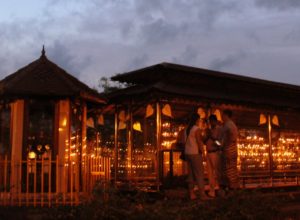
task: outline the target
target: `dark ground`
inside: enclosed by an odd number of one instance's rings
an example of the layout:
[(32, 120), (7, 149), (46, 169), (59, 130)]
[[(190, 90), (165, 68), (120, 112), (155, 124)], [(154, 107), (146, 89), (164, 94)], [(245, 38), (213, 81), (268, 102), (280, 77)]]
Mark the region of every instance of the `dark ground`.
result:
[[(153, 219), (157, 220), (162, 219), (231, 219), (300, 219), (300, 187), (288, 187), (284, 188), (247, 190), (241, 190), (231, 193), (223, 198), (218, 198), (205, 201), (188, 201), (186, 190), (181, 188), (164, 190), (163, 192), (156, 192), (148, 193), (130, 189), (119, 191), (111, 190), (104, 192), (100, 189), (96, 189), (92, 200), (77, 207), (54, 207), (50, 208), (18, 207), (0, 207), (0, 219), (3, 220), (7, 219), (11, 220), (18, 219), (124, 219)], [(104, 202), (108, 195), (109, 199)]]

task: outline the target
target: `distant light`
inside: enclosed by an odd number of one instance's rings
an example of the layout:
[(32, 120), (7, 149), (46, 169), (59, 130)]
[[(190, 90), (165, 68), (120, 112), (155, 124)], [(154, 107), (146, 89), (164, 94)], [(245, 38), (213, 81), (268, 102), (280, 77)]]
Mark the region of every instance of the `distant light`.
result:
[(35, 159), (36, 157), (36, 153), (34, 151), (30, 151), (28, 154), (28, 158), (31, 159)]
[(66, 127), (67, 123), (67, 118), (64, 118), (62, 122), (62, 126), (65, 127)]

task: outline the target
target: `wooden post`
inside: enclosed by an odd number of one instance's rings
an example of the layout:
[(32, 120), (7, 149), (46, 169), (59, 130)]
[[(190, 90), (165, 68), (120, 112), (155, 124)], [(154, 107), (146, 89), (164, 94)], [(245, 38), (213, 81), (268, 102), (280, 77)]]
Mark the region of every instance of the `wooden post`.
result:
[(34, 162), (34, 207), (36, 207), (36, 199), (37, 189), (36, 191), (37, 187), (37, 160), (35, 157)]
[(22, 160), (22, 155), (23, 135), (23, 131), (24, 109), (24, 100), (16, 100), (15, 102), (11, 104), (11, 133), (12, 135), (11, 139), (12, 143), (11, 158), (11, 166), (10, 185), (13, 186), (10, 190), (10, 191), (12, 195), (12, 199), (14, 200), (14, 196), (18, 194), (21, 189), (21, 178), (20, 174), (19, 167)]
[(70, 188), (71, 201), (71, 205), (73, 205), (73, 174), (74, 176), (73, 171), (73, 163), (71, 160), (70, 167), (71, 165), (70, 170), (70, 176), (69, 174), (70, 178), (71, 183), (70, 181), (70, 186), (71, 190)]
[(41, 166), (41, 205), (43, 208), (44, 202), (44, 197), (43, 199), (44, 195), (44, 167), (45, 163), (44, 158), (42, 155)]
[(114, 185), (116, 188), (117, 180), (118, 164), (118, 119), (117, 106), (115, 106), (114, 123)]
[(89, 191), (91, 192), (92, 191), (92, 187), (94, 180), (94, 175), (93, 177), (92, 173), (94, 170), (93, 171), (94, 166), (93, 168), (94, 160), (94, 158), (90, 158), (90, 182)]
[(8, 157), (9, 156), (5, 155), (4, 166), (4, 205), (6, 205), (6, 203), (7, 195), (10, 189), (6, 188), (8, 187), (7, 181), (7, 177), (8, 171), (7, 173), (8, 163)]
[(27, 164), (26, 169), (27, 167), (26, 172), (26, 204), (28, 207), (29, 203), (29, 183), (30, 167), (30, 163), (31, 163), (30, 159), (27, 159)]
[(57, 181), (57, 185), (56, 189), (57, 193), (63, 193), (63, 194), (67, 192), (67, 183), (66, 183), (68, 180), (65, 175), (65, 164), (66, 160), (65, 156), (69, 156), (68, 155), (70, 151), (70, 102), (67, 98), (67, 100), (60, 100), (58, 104), (58, 109), (59, 119), (58, 128), (58, 164), (57, 175), (58, 179), (55, 181)]
[[(87, 132), (86, 128), (87, 114), (87, 107), (86, 103), (83, 103), (82, 109), (83, 107), (82, 116), (82, 148), (81, 157), (81, 161), (79, 161), (79, 166), (81, 166), (81, 172), (79, 175), (79, 176), (81, 180), (83, 192), (86, 185), (86, 180), (85, 176), (86, 172), (85, 165), (86, 161), (85, 161), (87, 150)], [(77, 186), (79, 187), (79, 185)], [(79, 188), (78, 189), (79, 192)]]
[(272, 148), (272, 132), (271, 117), (269, 113), (268, 118), (268, 131), (269, 147), (269, 166), (270, 180), (271, 188), (273, 185), (273, 165)]
[[(51, 205), (51, 197), (52, 187), (51, 188), (52, 179), (51, 181), (52, 175), (52, 157), (50, 152), (48, 159), (48, 167), (49, 165), (48, 172), (48, 207), (52, 206)], [(56, 171), (57, 173), (57, 168)]]
[(79, 193), (80, 189), (79, 180), (81, 175), (80, 174), (80, 168), (81, 162), (80, 164), (79, 157), (80, 159), (79, 155), (77, 155), (75, 167), (76, 168), (75, 172), (76, 186), (76, 192), (75, 196), (76, 195), (75, 199), (76, 203), (74, 204), (78, 205), (79, 203)]
[(21, 196), (22, 196), (21, 190), (21, 186), (22, 170), (22, 160), (20, 160), (19, 162), (18, 160), (17, 167), (18, 175), (17, 180), (19, 184), (18, 183), (18, 187), (19, 187), (17, 192), (19, 204), (20, 207), (21, 205), (21, 201), (22, 203), (21, 198), (22, 200)]
[[(59, 197), (58, 186), (59, 182), (58, 180), (59, 176), (58, 178), (59, 163), (59, 159), (57, 154), (56, 159), (56, 205), (58, 205), (59, 200), (58, 195)], [(64, 178), (64, 177), (65, 176), (61, 177)], [(64, 169), (64, 166), (63, 167)]]
[(127, 128), (128, 130), (127, 143), (128, 143), (127, 147), (127, 151), (128, 163), (129, 167), (127, 168), (127, 172), (129, 168), (129, 178), (131, 182), (132, 180), (133, 175), (132, 170), (132, 150), (133, 146), (132, 139), (132, 130), (133, 132), (132, 125), (132, 106), (130, 102), (128, 109), (129, 119), (129, 128)]
[(88, 184), (87, 171), (88, 171), (87, 168), (87, 153), (84, 157), (83, 162), (84, 160), (83, 164), (84, 162), (83, 166), (84, 172), (83, 178), (85, 182), (86, 183), (82, 186), (84, 187), (82, 188), (85, 195), (86, 197), (87, 195), (87, 182)]
[(161, 165), (160, 157), (161, 141), (161, 113), (160, 104), (158, 101), (156, 104), (156, 144), (157, 152), (156, 159), (156, 163), (157, 181), (157, 190), (159, 190), (160, 184), (160, 175), (161, 169), (160, 171)]
[[(63, 179), (65, 180), (67, 178), (66, 175), (66, 164), (63, 164)], [(63, 205), (67, 204), (66, 203), (66, 196), (67, 190), (63, 191), (62, 194), (63, 192)], [(63, 181), (64, 185), (63, 184), (64, 190), (66, 188), (67, 189), (67, 185), (65, 185), (69, 182), (67, 181)]]

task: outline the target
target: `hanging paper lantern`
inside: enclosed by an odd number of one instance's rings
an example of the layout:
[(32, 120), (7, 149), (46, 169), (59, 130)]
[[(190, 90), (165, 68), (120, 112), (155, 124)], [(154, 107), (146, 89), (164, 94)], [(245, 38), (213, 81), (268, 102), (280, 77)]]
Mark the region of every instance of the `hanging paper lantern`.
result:
[(97, 123), (100, 125), (104, 125), (104, 117), (102, 113), (98, 118)]
[(259, 125), (265, 124), (267, 121), (267, 119), (265, 115), (264, 114), (260, 114)]
[(133, 129), (137, 131), (142, 132), (141, 125), (141, 123), (139, 122), (135, 122), (133, 125)]
[(278, 126), (279, 126), (279, 122), (277, 114), (276, 116), (275, 114), (272, 118), (272, 124)]
[(154, 110), (153, 108), (152, 105), (148, 104), (146, 108), (146, 118), (150, 117), (152, 114), (153, 116)]
[(86, 122), (86, 126), (89, 127), (94, 128), (94, 121), (92, 117), (89, 117)]
[(164, 107), (162, 109), (162, 114), (163, 114), (169, 117), (173, 117), (172, 114), (171, 106), (168, 104), (164, 105)]
[(35, 159), (37, 155), (36, 154), (34, 151), (30, 151), (28, 154), (28, 158), (31, 159)]

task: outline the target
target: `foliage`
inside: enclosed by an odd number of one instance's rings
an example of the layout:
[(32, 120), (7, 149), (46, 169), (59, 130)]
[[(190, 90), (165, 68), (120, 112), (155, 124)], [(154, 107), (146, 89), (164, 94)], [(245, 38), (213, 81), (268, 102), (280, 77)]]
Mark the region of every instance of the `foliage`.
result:
[(98, 86), (102, 92), (103, 91), (105, 93), (109, 93), (115, 91), (119, 89), (125, 88), (129, 86), (127, 83), (114, 82), (109, 79), (110, 78), (104, 77), (102, 77), (99, 79)]
[[(278, 208), (295, 198), (279, 196), (271, 193), (267, 194), (258, 190), (256, 191), (242, 190), (231, 193), (224, 198), (219, 198), (206, 201), (191, 201), (186, 198), (177, 198), (170, 196), (165, 198), (165, 193), (161, 192), (142, 192), (129, 185), (117, 190), (103, 182), (99, 182), (99, 184), (95, 187), (92, 198), (84, 204), (76, 207), (56, 207), (39, 209), (43, 219), (134, 219), (155, 220), (162, 219), (183, 220), (194, 219), (214, 219), (218, 220), (229, 219), (280, 219), (287, 216), (278, 215), (280, 211)], [(26, 211), (29, 216), (35, 213)]]
[[(153, 193), (142, 192), (130, 187), (122, 190), (115, 190), (114, 188), (105, 186), (101, 183), (94, 189), (94, 195), (91, 201), (79, 207), (73, 212), (76, 213), (76, 218), (85, 219), (150, 219), (171, 219), (175, 220), (188, 219), (274, 219), (278, 213), (278, 206), (285, 201), (271, 196), (264, 196), (259, 192), (239, 191), (231, 194), (226, 197), (207, 201), (190, 201), (186, 198), (178, 198), (166, 197)], [(54, 215), (55, 219), (59, 216), (64, 215)], [(69, 209), (66, 213), (70, 213)]]

